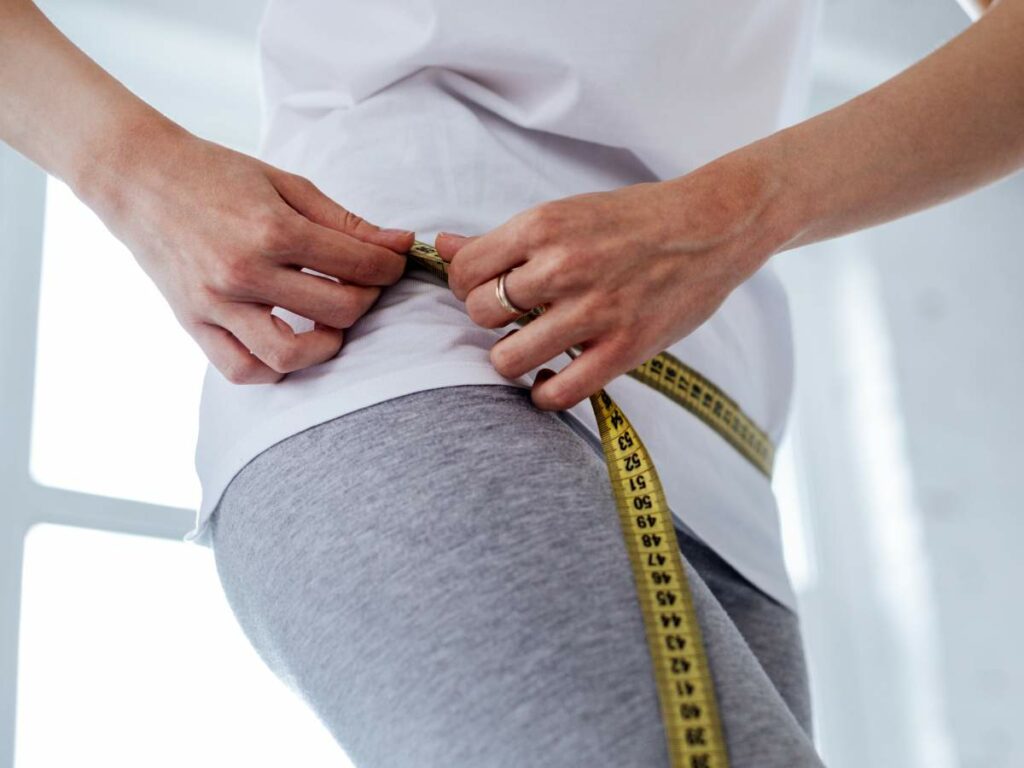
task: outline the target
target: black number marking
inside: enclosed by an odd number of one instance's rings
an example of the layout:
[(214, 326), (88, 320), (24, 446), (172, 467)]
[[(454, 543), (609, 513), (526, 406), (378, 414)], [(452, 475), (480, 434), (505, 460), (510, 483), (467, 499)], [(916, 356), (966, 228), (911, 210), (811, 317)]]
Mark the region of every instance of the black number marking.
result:
[(687, 642), (686, 637), (676, 634), (665, 636), (665, 643), (667, 650), (676, 651), (681, 651), (685, 650)]
[(699, 705), (691, 703), (685, 703), (680, 705), (680, 715), (685, 720), (691, 720), (700, 718), (702, 711)]
[(634, 497), (633, 502), (634, 507), (639, 510), (642, 509), (648, 509), (652, 508), (652, 501), (649, 494), (644, 494), (640, 496)]
[(704, 727), (691, 727), (686, 729), (686, 740), (689, 745), (694, 746), (706, 746), (706, 735)]

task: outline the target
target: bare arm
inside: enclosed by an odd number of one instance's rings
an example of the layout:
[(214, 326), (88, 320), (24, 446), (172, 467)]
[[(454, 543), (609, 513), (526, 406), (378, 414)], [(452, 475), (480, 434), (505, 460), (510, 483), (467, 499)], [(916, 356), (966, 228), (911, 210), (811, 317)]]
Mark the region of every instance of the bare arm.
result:
[(801, 245), (884, 222), (955, 197), (1007, 175), (1024, 165), (1024, 0), (1001, 0), (960, 35), (893, 79), (832, 110), (739, 151), (753, 157), (763, 156), (780, 184), (779, 215), (784, 227), (793, 227), (786, 247)]
[(450, 263), (450, 283), (474, 320), (485, 327), (504, 327), (510, 319), (494, 297), (499, 274), (518, 266), (505, 280), (508, 297), (519, 307), (549, 306), (543, 316), (493, 345), (490, 358), (500, 373), (513, 378), (528, 372), (576, 343), (585, 351), (558, 374), (533, 386), (533, 400), (540, 408), (566, 409), (694, 330), (718, 308), (727, 296), (775, 253), (884, 222), (961, 195), (1024, 166), (1024, 0), (997, 0), (975, 24), (905, 72), (836, 108), (739, 149), (679, 178), (566, 198), (527, 210), (490, 232), (476, 238), (440, 237), (437, 248)]
[[(413, 233), (379, 229), (331, 201), (307, 180), (197, 137), (152, 109), (92, 61), (53, 26), (30, 0), (0, 0), (0, 138), (72, 187), (130, 249), (169, 302), (178, 319), (224, 376), (236, 383), (276, 382), (285, 374), (334, 357), (342, 346), (343, 332), (371, 307), (383, 287), (401, 277)], [(270, 310), (277, 305), (317, 321), (314, 331), (297, 334)], [(302, 272), (302, 267), (318, 271), (342, 282)]]
[(47, 170), (79, 190), (90, 180), (99, 185), (104, 164), (114, 160), (110, 155), (118, 151), (126, 152), (130, 149), (123, 137), (134, 129), (170, 129), (168, 122), (106, 73), (57, 30), (30, 0), (0, 0), (0, 138)]

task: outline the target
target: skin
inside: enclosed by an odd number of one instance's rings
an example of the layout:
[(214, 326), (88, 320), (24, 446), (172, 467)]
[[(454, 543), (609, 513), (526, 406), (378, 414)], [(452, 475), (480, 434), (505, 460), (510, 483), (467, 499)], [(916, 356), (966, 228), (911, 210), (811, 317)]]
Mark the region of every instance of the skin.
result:
[(481, 236), (439, 235), (437, 248), (449, 265), (449, 284), (476, 324), (501, 329), (514, 318), (495, 299), (497, 278), (510, 268), (505, 291), (515, 306), (527, 309), (544, 303), (548, 311), (522, 329), (515, 329), (494, 345), (489, 356), (496, 369), (510, 379), (529, 372), (575, 344), (584, 351), (557, 373), (543, 369), (532, 390), (533, 402), (541, 409), (567, 409), (700, 326), (740, 284), (776, 253), (875, 225), (964, 194), (1024, 166), (1024, 0), (1000, 0), (957, 37), (898, 76), (836, 108), (728, 154), (680, 178), (570, 197), (536, 206)]
[[(440, 236), (436, 245), (451, 265), (451, 286), (473, 320), (486, 327), (503, 328), (511, 319), (498, 305), (493, 288), (501, 272), (519, 267), (506, 281), (510, 299), (521, 307), (548, 304), (546, 315), (494, 345), (490, 358), (498, 371), (512, 378), (543, 364), (574, 343), (584, 352), (560, 372), (538, 377), (532, 398), (540, 409), (566, 409), (701, 325), (736, 287), (777, 252), (874, 225), (970, 191), (1024, 165), (1024, 0), (1000, 0), (965, 32), (904, 73), (836, 109), (742, 148), (679, 178), (566, 198), (529, 209), (481, 237)], [(381, 229), (332, 202), (307, 180), (192, 135), (142, 102), (77, 49), (27, 0), (0, 0), (0, 138), (67, 183), (129, 247), (214, 365), (233, 383), (267, 383), (338, 354), (345, 330), (372, 306), (382, 287), (400, 279), (413, 233)], [(298, 335), (269, 312), (277, 305), (317, 321), (315, 330)], [(985, 3), (960, 1), (976, 17)], [(336, 279), (308, 274), (308, 268)]]
[[(66, 183), (128, 247), (171, 305), (177, 318), (224, 377), (235, 383), (268, 383), (280, 380), (287, 373), (328, 360), (339, 352), (347, 329), (374, 304), (382, 289), (402, 276), (414, 235), (407, 231), (383, 230), (334, 203), (307, 180), (195, 136), (149, 107), (93, 62), (60, 33), (29, 0), (0, 0), (0, 138)], [(313, 331), (296, 335), (287, 323), (270, 313), (278, 305), (317, 322)], [(308, 267), (334, 279), (303, 272)]]

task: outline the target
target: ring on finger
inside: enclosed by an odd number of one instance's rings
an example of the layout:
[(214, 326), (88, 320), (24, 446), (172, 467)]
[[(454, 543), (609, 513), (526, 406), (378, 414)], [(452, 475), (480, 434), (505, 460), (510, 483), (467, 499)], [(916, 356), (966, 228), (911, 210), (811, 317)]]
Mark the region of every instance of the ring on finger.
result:
[(510, 313), (519, 316), (526, 314), (530, 310), (518, 308), (509, 298), (506, 291), (506, 278), (514, 268), (506, 271), (499, 276), (496, 286), (496, 296), (501, 306)]

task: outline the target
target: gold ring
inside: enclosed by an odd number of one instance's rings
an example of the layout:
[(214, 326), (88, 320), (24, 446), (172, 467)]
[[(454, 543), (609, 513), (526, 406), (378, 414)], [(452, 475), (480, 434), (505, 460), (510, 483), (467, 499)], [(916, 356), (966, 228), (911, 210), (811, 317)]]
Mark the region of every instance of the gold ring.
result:
[(510, 313), (519, 316), (526, 314), (529, 310), (520, 309), (511, 302), (507, 295), (506, 291), (505, 282), (508, 274), (514, 270), (510, 269), (500, 275), (496, 287), (496, 295), (499, 302), (504, 309)]

